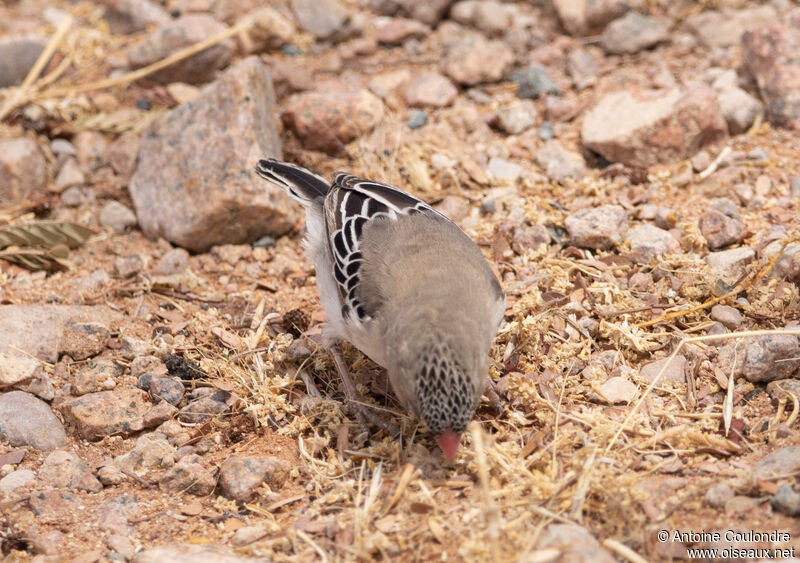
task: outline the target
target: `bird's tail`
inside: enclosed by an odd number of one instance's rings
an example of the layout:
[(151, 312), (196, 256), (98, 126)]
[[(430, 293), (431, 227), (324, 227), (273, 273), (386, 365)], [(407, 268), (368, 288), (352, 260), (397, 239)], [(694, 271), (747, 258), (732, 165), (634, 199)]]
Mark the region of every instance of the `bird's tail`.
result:
[(330, 188), (330, 183), (320, 176), (306, 169), (296, 165), (271, 159), (261, 159), (255, 169), (260, 176), (276, 184), (288, 192), (290, 196), (306, 206), (317, 200), (324, 199)]

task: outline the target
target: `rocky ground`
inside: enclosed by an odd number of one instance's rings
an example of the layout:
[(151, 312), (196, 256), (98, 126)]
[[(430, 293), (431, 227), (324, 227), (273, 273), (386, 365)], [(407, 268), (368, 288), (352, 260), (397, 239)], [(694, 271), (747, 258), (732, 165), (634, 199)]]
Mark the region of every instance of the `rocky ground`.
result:
[[(135, 561), (346, 560), (643, 561), (687, 558), (687, 547), (778, 549), (773, 555), (800, 557), (800, 230), (800, 7), (791, 1), (541, 0), (510, 2), (463, 0), (138, 0), (78, 1), (12, 0), (0, 5), (0, 543), (6, 561)], [(317, 298), (313, 265), (302, 253), (303, 215), (298, 205), (254, 176), (252, 168), (260, 156), (280, 157), (331, 174), (340, 169), (395, 184), (436, 205), (476, 240), (502, 281), (509, 308), (492, 351), (491, 374), (504, 400), (501, 415), (482, 405), (455, 464), (448, 466), (430, 437), (399, 409), (380, 369), (351, 348), (345, 350), (363, 394), (404, 430), (398, 438), (377, 427), (364, 431), (347, 411), (332, 361), (319, 344), (324, 315)]]

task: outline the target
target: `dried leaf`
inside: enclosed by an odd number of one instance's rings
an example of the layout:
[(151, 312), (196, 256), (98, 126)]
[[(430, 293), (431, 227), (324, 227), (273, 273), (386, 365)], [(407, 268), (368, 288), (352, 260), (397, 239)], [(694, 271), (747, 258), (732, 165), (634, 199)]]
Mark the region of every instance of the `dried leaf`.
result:
[(53, 249), (62, 246), (69, 248), (75, 248), (81, 245), (91, 236), (96, 233), (92, 230), (77, 224), (66, 222), (36, 222), (27, 224), (8, 226), (0, 228), (0, 248), (6, 248), (12, 246)]

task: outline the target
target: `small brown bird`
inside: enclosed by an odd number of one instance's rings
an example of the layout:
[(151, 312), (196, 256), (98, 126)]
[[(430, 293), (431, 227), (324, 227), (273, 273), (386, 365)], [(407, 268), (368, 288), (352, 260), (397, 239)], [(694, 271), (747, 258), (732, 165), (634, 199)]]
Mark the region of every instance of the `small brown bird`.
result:
[[(259, 160), (256, 173), (282, 188), (306, 207), (306, 250), (315, 263), (320, 299), (329, 320), (323, 334), (342, 378), (349, 401), (358, 397), (337, 343), (348, 340), (371, 359), (387, 369), (391, 386), (401, 404), (415, 414), (435, 437), (449, 462), (455, 459), (460, 440), (489, 381), (488, 374), (488, 351), (505, 312), (504, 296), (497, 279), (475, 243), (456, 224), (420, 200), (392, 186), (339, 172), (332, 184), (304, 168), (274, 160)], [(363, 411), (360, 416), (375, 416)]]

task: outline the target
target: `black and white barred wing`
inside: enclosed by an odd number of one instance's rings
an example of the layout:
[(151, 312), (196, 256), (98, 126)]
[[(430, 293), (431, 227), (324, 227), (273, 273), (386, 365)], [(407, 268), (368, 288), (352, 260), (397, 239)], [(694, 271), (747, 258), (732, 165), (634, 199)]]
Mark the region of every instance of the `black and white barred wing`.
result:
[(422, 201), (394, 187), (374, 181), (365, 180), (349, 174), (338, 173), (325, 200), (326, 222), (331, 249), (334, 260), (334, 274), (343, 304), (342, 314), (352, 320), (365, 321), (370, 318), (369, 312), (357, 298), (357, 288), (360, 281), (359, 272), (363, 260), (360, 246), (364, 227), (368, 222), (383, 217), (395, 221), (399, 216), (417, 213), (430, 213), (448, 221), (448, 219)]

